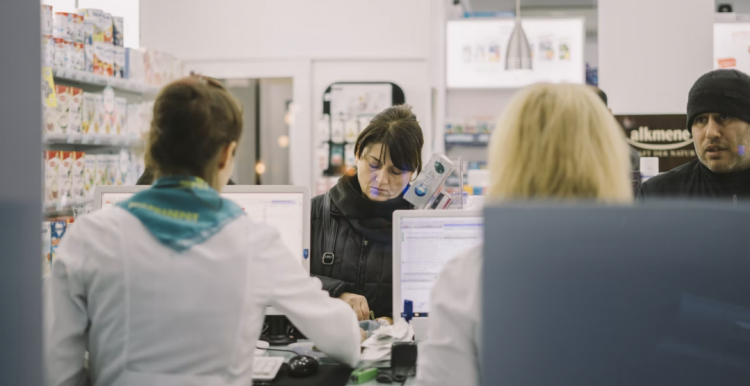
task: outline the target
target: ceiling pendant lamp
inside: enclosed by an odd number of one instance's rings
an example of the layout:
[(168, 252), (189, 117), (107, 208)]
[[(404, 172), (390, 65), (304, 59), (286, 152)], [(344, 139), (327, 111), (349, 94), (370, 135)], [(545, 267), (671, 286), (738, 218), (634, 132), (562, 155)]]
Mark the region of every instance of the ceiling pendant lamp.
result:
[(532, 63), (531, 50), (526, 35), (523, 30), (521, 23), (520, 10), (520, 0), (516, 0), (516, 10), (515, 27), (510, 38), (506, 54), (506, 70), (532, 70)]

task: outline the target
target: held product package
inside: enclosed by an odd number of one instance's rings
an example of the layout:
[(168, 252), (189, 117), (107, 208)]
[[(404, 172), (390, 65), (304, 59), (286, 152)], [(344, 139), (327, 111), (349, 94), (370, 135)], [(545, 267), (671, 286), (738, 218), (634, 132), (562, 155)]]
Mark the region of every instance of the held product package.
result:
[(59, 180), (58, 182), (60, 190), (60, 202), (62, 206), (67, 205), (72, 199), (72, 176), (73, 156), (73, 152), (67, 151), (59, 151), (60, 161), (58, 168), (58, 176)]
[(125, 63), (126, 57), (125, 52), (125, 48), (117, 46), (112, 46), (113, 54), (113, 76), (117, 78), (125, 78)]
[(53, 6), (41, 4), (41, 17), (42, 31), (42, 35), (54, 35), (53, 28), (54, 30), (53, 15)]
[(83, 91), (82, 89), (70, 87), (68, 90), (69, 92), (69, 105), (68, 109), (69, 113), (69, 123), (68, 134), (82, 134), (83, 108)]
[(85, 198), (93, 198), (94, 193), (94, 189), (96, 185), (97, 175), (97, 156), (92, 154), (87, 154), (84, 158), (84, 180)]
[(57, 134), (68, 134), (69, 118), (69, 102), (70, 96), (67, 86), (56, 85), (55, 89), (57, 101), (57, 106), (55, 109), (55, 127), (54, 132)]
[(107, 169), (108, 165), (108, 155), (102, 154), (98, 154), (96, 157), (96, 175), (95, 186), (103, 186), (107, 185), (108, 171)]
[(58, 151), (44, 151), (45, 171), (45, 204), (48, 205), (56, 204), (59, 199), (58, 169), (60, 161)]
[(51, 240), (50, 263), (51, 263), (55, 260), (55, 256), (58, 248), (63, 237), (67, 229), (67, 221), (63, 220), (58, 220), (50, 222), (51, 234)]
[(114, 90), (110, 87), (106, 87), (103, 91), (102, 95), (103, 97), (103, 109), (102, 113), (103, 125), (104, 129), (102, 134), (111, 135), (115, 134), (116, 126), (115, 128), (116, 122), (115, 116), (116, 110), (116, 99)]
[(446, 156), (435, 153), (425, 165), (424, 169), (409, 187), (404, 197), (404, 199), (414, 205), (416, 209), (424, 209), (428, 204), (434, 194), (438, 191), (453, 169), (453, 164)]
[(127, 135), (127, 100), (122, 97), (116, 97), (115, 102), (115, 127), (114, 134), (119, 135)]
[(72, 169), (72, 191), (71, 196), (73, 200), (82, 200), (86, 198), (85, 181), (84, 183), (85, 173), (85, 152), (73, 152), (72, 156), (73, 160)]
[(113, 43), (115, 46), (124, 47), (124, 17), (112, 17), (113, 25)]

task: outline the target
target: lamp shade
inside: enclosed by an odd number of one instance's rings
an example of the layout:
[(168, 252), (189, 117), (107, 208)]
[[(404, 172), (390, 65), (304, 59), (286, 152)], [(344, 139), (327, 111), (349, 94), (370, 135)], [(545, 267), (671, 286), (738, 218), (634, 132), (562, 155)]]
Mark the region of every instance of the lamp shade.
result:
[(532, 70), (532, 63), (531, 50), (526, 35), (523, 30), (520, 18), (516, 18), (515, 23), (515, 27), (510, 38), (506, 55), (506, 70)]

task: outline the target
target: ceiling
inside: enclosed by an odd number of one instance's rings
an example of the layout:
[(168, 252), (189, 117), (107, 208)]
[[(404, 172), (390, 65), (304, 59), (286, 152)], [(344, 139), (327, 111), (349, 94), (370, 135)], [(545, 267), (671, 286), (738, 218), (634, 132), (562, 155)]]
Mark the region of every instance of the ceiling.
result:
[[(460, 0), (465, 4), (474, 12), (512, 11), (515, 11), (516, 0)], [(595, 7), (597, 4), (597, 0), (521, 0), (521, 4), (522, 8), (535, 7), (553, 7), (557, 8), (572, 7)]]

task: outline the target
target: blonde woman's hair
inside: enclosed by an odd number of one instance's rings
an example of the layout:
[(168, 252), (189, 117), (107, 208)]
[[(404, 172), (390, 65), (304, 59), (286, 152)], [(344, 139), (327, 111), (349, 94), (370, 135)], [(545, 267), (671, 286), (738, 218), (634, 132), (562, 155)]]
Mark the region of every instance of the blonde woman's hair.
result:
[(490, 175), (488, 199), (494, 201), (534, 199), (589, 199), (605, 202), (631, 202), (633, 197), (630, 175), (629, 155), (626, 142), (617, 122), (596, 94), (586, 86), (566, 84), (537, 84), (522, 90), (512, 101), (496, 126), (489, 148), (489, 163)]

